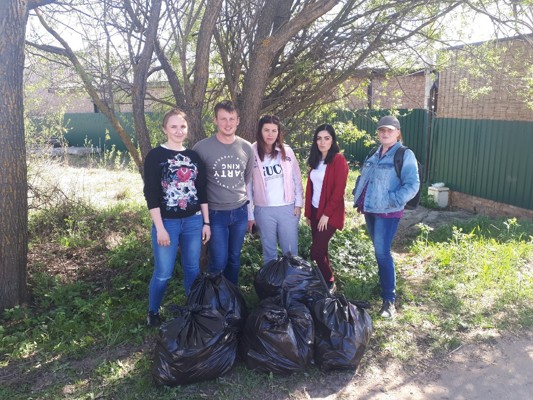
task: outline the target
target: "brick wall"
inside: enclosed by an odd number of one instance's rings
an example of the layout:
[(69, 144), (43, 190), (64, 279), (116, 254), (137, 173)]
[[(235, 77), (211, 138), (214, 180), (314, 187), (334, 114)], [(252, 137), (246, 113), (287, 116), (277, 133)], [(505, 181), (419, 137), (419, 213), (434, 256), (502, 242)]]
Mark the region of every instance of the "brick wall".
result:
[[(440, 72), (437, 116), (443, 118), (478, 119), (518, 121), (533, 121), (533, 111), (525, 102), (528, 96), (531, 102), (531, 93), (527, 94), (527, 78), (531, 79), (531, 65), (533, 65), (533, 46), (522, 39), (516, 38), (498, 41), (494, 43), (484, 43), (473, 46), (450, 49), (448, 66)], [(483, 60), (482, 56), (491, 57), (497, 60), (493, 65)]]
[[(369, 108), (369, 99), (373, 108), (391, 109), (392, 108), (423, 109), (427, 108), (427, 93), (432, 82), (431, 76), (426, 74), (423, 70), (412, 74), (396, 77), (387, 77), (383, 75), (372, 75), (371, 82), (368, 77), (354, 77), (344, 84), (346, 88), (355, 89), (356, 93), (350, 96), (348, 100), (348, 107), (353, 110)], [(371, 99), (368, 93), (369, 85), (372, 85), (372, 92)]]
[[(29, 115), (43, 115), (49, 113), (59, 112), (70, 113), (95, 113), (94, 105), (88, 94), (82, 89), (76, 89), (64, 90), (48, 88), (33, 89), (27, 97), (26, 105)], [(132, 112), (132, 103), (127, 99), (123, 101), (115, 101), (115, 111), (124, 113), (128, 112)], [(151, 87), (147, 89), (148, 94), (159, 97), (168, 90), (166, 85), (159, 87)], [(155, 106), (160, 103), (145, 100), (145, 111), (153, 111)]]
[[(95, 113), (94, 105), (90, 97), (84, 89), (77, 75), (70, 68), (60, 68), (55, 65), (46, 64), (42, 66), (38, 65), (26, 69), (24, 78), (25, 92), (25, 103), (28, 114), (33, 116), (59, 112), (70, 113)], [(117, 91), (114, 95), (115, 112), (132, 112), (131, 99), (122, 91)], [(148, 82), (147, 93), (157, 99), (169, 94), (169, 85), (164, 82)], [(145, 105), (146, 111), (153, 111), (157, 103), (146, 100)]]
[(531, 221), (533, 221), (533, 210), (525, 209), (502, 203), (497, 202), (490, 200), (469, 195), (454, 191), (450, 191), (449, 196), (449, 206), (456, 207), (492, 217), (514, 217)]

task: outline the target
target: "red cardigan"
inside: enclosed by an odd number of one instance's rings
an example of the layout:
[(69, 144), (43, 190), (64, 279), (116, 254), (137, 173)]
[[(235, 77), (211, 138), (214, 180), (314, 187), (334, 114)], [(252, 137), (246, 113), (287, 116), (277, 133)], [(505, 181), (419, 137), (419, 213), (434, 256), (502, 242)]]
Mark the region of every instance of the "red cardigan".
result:
[[(337, 153), (331, 162), (327, 164), (317, 213), (317, 220), (323, 215), (329, 216), (328, 224), (340, 230), (344, 228), (345, 212), (345, 206), (344, 197), (349, 169), (348, 164), (343, 154)], [(309, 170), (306, 189), (305, 200), (305, 217), (310, 219), (311, 215), (313, 188)]]

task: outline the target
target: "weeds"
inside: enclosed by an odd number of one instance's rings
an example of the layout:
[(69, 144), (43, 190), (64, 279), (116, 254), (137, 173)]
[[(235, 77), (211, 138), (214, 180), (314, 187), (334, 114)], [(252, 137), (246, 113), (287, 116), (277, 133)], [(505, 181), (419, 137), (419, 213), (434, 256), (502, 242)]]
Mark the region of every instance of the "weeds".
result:
[[(517, 312), (533, 315), (533, 272), (531, 264), (533, 257), (533, 244), (530, 233), (533, 225), (524, 221), (519, 225), (516, 219), (504, 220), (489, 220), (485, 218), (480, 218), (458, 226), (447, 227), (432, 232), (424, 228), (413, 248), (414, 253), (430, 258), (430, 262), (425, 266), (432, 279), (427, 284), (428, 298), (441, 306), (445, 311), (454, 315), (442, 327), (448, 331), (493, 327), (502, 328), (511, 324), (523, 329), (531, 328), (530, 318), (521, 318)], [(443, 231), (449, 235), (446, 241), (443, 235)], [(431, 237), (439, 238), (437, 242), (432, 242)]]
[[(256, 373), (238, 364), (232, 373), (215, 381), (174, 388), (154, 388), (150, 377), (151, 351), (157, 333), (144, 326), (147, 303), (147, 288), (153, 267), (149, 235), (150, 219), (143, 201), (132, 197), (141, 193), (139, 182), (127, 179), (130, 195), (108, 196), (113, 201), (104, 207), (88, 199), (66, 196), (48, 207), (32, 212), (30, 222), (29, 281), (33, 297), (30, 305), (2, 311), (0, 328), (0, 365), (4, 370), (0, 397), (14, 399), (92, 398), (135, 399), (197, 399), (209, 397), (224, 399), (242, 399), (242, 393), (258, 398), (290, 397), (298, 385), (310, 381), (321, 382), (330, 378), (315, 369), (288, 377), (279, 377)], [(426, 225), (412, 244), (408, 258), (398, 261), (399, 316), (390, 322), (374, 318), (375, 332), (361, 368), (376, 363), (387, 363), (391, 357), (413, 366), (423, 360), (452, 351), (470, 338), (489, 336), (496, 330), (530, 330), (533, 325), (533, 225), (516, 219), (502, 220), (478, 218), (461, 224), (433, 229)], [(364, 228), (352, 222), (354, 210), (348, 210), (346, 229), (336, 233), (331, 243), (330, 253), (339, 289), (349, 298), (379, 303), (379, 285), (372, 245)], [(240, 284), (249, 306), (253, 307), (258, 300), (253, 289), (253, 280), (262, 263), (259, 238), (247, 234), (241, 256), (242, 266)], [(170, 305), (185, 303), (179, 264), (167, 290), (164, 315)], [(299, 255), (307, 259), (311, 239), (309, 227), (301, 223)], [(92, 187), (92, 194), (101, 195), (97, 187)], [(413, 280), (414, 272), (423, 277), (418, 281)], [(114, 183), (121, 192), (124, 184)]]

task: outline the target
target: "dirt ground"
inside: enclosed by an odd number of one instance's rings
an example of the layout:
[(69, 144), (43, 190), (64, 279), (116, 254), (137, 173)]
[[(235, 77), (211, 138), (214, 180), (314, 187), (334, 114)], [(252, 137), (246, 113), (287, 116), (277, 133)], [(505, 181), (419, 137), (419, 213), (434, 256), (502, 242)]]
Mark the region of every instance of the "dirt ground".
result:
[[(357, 376), (345, 385), (343, 389), (328, 394), (327, 390), (313, 393), (308, 392), (303, 398), (315, 399), (386, 400), (425, 400), (429, 399), (448, 400), (474, 400), (533, 399), (533, 333), (516, 336), (497, 337), (489, 343), (464, 345), (451, 352), (439, 364), (422, 366), (410, 372), (394, 361), (384, 369), (377, 367), (365, 370), (364, 376)], [(407, 211), (400, 225), (397, 238), (407, 238), (413, 234), (417, 223), (423, 223), (435, 228), (442, 224), (475, 217), (471, 213), (464, 211), (434, 211), (421, 207), (415, 211)]]
[[(300, 399), (347, 400), (492, 400), (510, 399), (515, 400), (533, 399), (533, 337), (508, 337), (496, 339), (493, 343), (480, 345), (466, 345), (459, 348), (448, 356), (440, 365), (425, 366), (416, 372), (407, 372), (400, 364), (394, 361), (385, 369), (366, 370), (363, 376), (358, 376), (343, 384), (341, 376), (318, 388), (302, 388), (296, 398)], [(343, 387), (339, 387), (339, 382)]]

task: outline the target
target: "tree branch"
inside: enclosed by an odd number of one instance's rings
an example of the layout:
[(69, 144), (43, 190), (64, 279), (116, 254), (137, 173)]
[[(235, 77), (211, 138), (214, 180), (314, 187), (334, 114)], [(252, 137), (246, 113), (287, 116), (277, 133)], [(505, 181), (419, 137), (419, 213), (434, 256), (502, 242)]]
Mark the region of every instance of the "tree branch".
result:
[(58, 0), (29, 0), (28, 3), (28, 9), (32, 10), (38, 7), (54, 3)]
[(26, 40), (25, 43), (28, 46), (30, 46), (42, 51), (55, 54), (66, 57), (68, 57), (68, 55), (67, 51), (63, 48), (58, 47), (50, 45), (43, 45), (39, 44)]
[(134, 145), (112, 110), (108, 106), (100, 97), (92, 84), (91, 79), (83, 67), (78, 58), (65, 40), (53, 29), (47, 23), (39, 9), (36, 9), (35, 12), (41, 24), (63, 47), (66, 53), (66, 55), (78, 73), (88, 93), (95, 104), (108, 118), (120, 137), (139, 169), (142, 167), (142, 162)]

